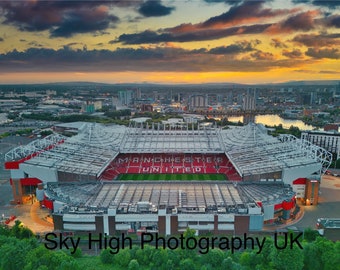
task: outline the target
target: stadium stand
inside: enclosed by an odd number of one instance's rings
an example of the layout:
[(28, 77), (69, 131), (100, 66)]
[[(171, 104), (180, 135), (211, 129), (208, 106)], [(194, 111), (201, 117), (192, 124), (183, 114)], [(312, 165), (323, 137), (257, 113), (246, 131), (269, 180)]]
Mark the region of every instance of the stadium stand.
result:
[(109, 165), (99, 178), (102, 180), (113, 180), (120, 174), (132, 174), (141, 173), (146, 174), (150, 173), (191, 174), (200, 173), (217, 174), (221, 173), (226, 175), (229, 180), (241, 180), (241, 178), (237, 173), (237, 172), (224, 154), (160, 154), (144, 153), (142, 154), (119, 154)]

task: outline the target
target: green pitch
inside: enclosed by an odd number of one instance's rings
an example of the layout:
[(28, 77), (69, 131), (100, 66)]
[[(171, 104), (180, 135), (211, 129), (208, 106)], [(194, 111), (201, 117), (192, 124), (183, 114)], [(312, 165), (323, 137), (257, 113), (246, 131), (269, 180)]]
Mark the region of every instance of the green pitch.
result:
[(227, 180), (227, 179), (226, 175), (222, 174), (122, 174), (118, 176), (117, 180), (122, 181), (126, 180), (127, 181), (210, 181), (220, 181)]

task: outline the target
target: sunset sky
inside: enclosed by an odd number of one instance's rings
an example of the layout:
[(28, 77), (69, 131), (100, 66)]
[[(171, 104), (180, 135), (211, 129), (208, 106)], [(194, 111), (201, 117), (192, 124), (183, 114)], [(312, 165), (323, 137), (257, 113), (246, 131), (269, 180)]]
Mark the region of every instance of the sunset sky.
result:
[(113, 83), (136, 83), (140, 82), (157, 83), (203, 83), (212, 82), (261, 83), (282, 82), (294, 80), (340, 80), (340, 0), (327, 1), (319, 0), (269, 0), (265, 1), (251, 0), (123, 0), (101, 1), (25, 0), (17, 1), (0, 1), (0, 83), (34, 83), (66, 81), (89, 81)]

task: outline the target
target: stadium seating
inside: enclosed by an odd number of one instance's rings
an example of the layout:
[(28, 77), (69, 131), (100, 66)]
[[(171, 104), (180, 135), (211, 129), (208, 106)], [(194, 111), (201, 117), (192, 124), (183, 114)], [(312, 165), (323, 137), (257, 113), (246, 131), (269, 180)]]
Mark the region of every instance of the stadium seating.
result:
[(145, 153), (141, 154), (135, 153), (137, 154), (119, 154), (109, 165), (99, 178), (102, 180), (113, 180), (120, 174), (139, 174), (137, 173), (146, 174), (151, 173), (155, 174), (159, 173), (174, 174), (217, 174), (221, 173), (226, 175), (229, 180), (241, 180), (241, 178), (236, 171), (228, 159), (224, 154), (185, 154), (181, 153), (175, 154), (155, 154)]

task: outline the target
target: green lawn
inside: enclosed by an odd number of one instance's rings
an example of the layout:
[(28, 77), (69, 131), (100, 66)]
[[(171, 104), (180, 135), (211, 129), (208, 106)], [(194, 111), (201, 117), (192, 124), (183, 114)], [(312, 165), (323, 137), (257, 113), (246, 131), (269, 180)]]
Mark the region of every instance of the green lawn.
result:
[(193, 181), (197, 180), (202, 181), (207, 181), (211, 180), (216, 181), (220, 181), (227, 180), (226, 176), (223, 174), (122, 174), (118, 176), (117, 180), (123, 181), (125, 180), (129, 181), (133, 180), (134, 181)]

